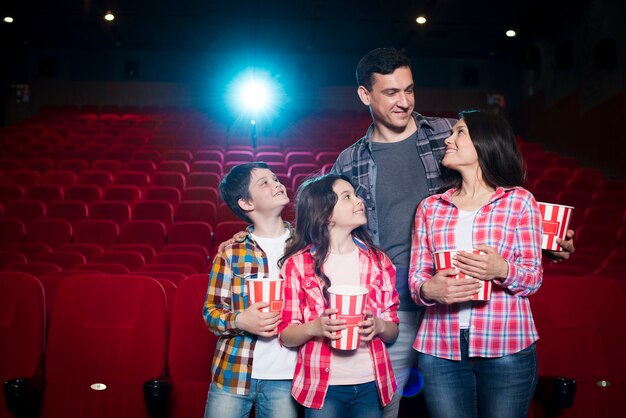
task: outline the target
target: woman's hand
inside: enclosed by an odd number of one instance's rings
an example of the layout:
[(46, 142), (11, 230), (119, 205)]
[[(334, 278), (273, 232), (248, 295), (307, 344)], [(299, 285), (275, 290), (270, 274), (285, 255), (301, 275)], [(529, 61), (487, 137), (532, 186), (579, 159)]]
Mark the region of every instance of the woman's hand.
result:
[(424, 281), (421, 287), (421, 294), (423, 299), (434, 301), (441, 304), (447, 304), (458, 303), (472, 300), (473, 295), (477, 293), (481, 287), (479, 279), (460, 279), (450, 278), (460, 273), (456, 268), (439, 270), (434, 276), (428, 280)]
[(364, 310), (363, 314), (365, 319), (359, 323), (359, 332), (361, 335), (361, 341), (371, 341), (375, 337), (385, 332), (386, 326), (386, 321), (379, 318), (373, 316), (372, 310)]
[(341, 336), (336, 332), (346, 329), (346, 320), (330, 319), (329, 315), (336, 314), (339, 310), (330, 308), (325, 310), (321, 316), (314, 320), (307, 323), (307, 334), (311, 337), (324, 337), (333, 340), (338, 340)]
[(497, 252), (495, 248), (481, 245), (474, 248), (481, 251), (485, 254), (475, 254), (464, 252), (458, 252), (453, 262), (453, 264), (465, 274), (485, 281), (500, 278), (506, 278), (508, 271), (508, 264)]

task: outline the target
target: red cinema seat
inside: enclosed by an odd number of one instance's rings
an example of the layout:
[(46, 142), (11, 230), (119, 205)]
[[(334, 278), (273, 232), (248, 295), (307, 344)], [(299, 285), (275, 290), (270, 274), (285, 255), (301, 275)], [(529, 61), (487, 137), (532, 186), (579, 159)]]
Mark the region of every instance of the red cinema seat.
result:
[(255, 158), (256, 161), (261, 161), (267, 163), (267, 164), (272, 163), (284, 163), (285, 158), (283, 153), (279, 151), (263, 151), (261, 152), (257, 152)]
[(81, 185), (76, 185), (68, 186), (65, 190), (64, 194), (66, 200), (74, 200), (83, 202), (88, 205), (98, 200), (102, 200), (102, 192), (99, 186), (93, 185)]
[(14, 219), (0, 219), (0, 229), (2, 232), (0, 235), (0, 248), (4, 248), (10, 244), (19, 243), (23, 243), (25, 234), (25, 229), (24, 225), (20, 220)]
[(112, 185), (103, 190), (104, 200), (113, 201), (122, 201), (127, 203), (132, 206), (139, 200), (142, 198), (141, 188), (133, 185)]
[(203, 222), (177, 222), (170, 226), (168, 233), (168, 244), (192, 244), (204, 246), (211, 255), (214, 240), (213, 235), (213, 230), (210, 224)]
[(237, 233), (245, 230), (249, 223), (242, 221), (223, 221), (218, 223), (215, 229), (214, 242), (218, 247), (221, 243), (230, 239)]
[[(163, 153), (163, 160), (174, 161), (181, 161), (189, 163), (193, 160), (193, 155), (190, 151), (180, 150), (170, 150)], [(163, 170), (166, 171), (171, 171), (173, 170)], [(174, 170), (175, 172), (179, 170)]]
[(219, 197), (217, 189), (213, 187), (187, 187), (183, 193), (182, 200), (200, 200), (209, 201), (217, 204)]
[(27, 160), (24, 164), (24, 169), (34, 170), (39, 172), (42, 175), (49, 170), (53, 170), (55, 166), (55, 162), (51, 159), (47, 158), (34, 158), (36, 159)]
[(105, 151), (101, 153), (100, 157), (101, 159), (116, 160), (122, 162), (126, 162), (130, 161), (132, 153), (130, 151), (123, 149), (111, 149)]
[(21, 242), (15, 243), (5, 246), (7, 251), (14, 251), (18, 252), (22, 254), (26, 257), (27, 261), (33, 261), (35, 255), (41, 252), (48, 252), (52, 251), (51, 247), (45, 244), (41, 243), (30, 243)]
[(25, 263), (28, 261), (25, 255), (17, 251), (4, 250), (0, 250), (0, 269), (1, 269), (8, 264), (13, 263)]
[[(24, 415), (15, 415), (6, 409), (4, 390), (0, 391), (0, 417), (5, 418), (20, 416), (36, 416), (36, 411), (28, 407), (36, 405), (36, 399), (31, 399), (29, 395), (32, 390), (38, 390), (37, 376), (41, 374), (45, 340), (45, 307), (44, 290), (39, 280), (29, 274), (16, 272), (0, 272), (0, 338), (0, 381), (6, 382), (21, 378), (25, 380), (22, 387), (24, 391), (20, 399), (25, 408), (20, 412)], [(9, 386), (4, 382), (4, 387)]]
[(222, 166), (220, 162), (216, 161), (196, 161), (191, 164), (190, 171), (193, 172), (205, 172), (214, 173), (222, 176)]
[(151, 261), (152, 264), (174, 264), (178, 265), (181, 264), (186, 265), (194, 269), (195, 273), (205, 273), (207, 266), (207, 259), (204, 257), (194, 252), (165, 252), (167, 253), (160, 252)]
[(150, 183), (150, 178), (146, 173), (138, 171), (121, 171), (116, 174), (114, 181), (115, 185), (129, 185), (136, 186), (141, 189), (146, 188)]
[(136, 203), (132, 211), (132, 220), (153, 220), (162, 222), (165, 226), (169, 226), (173, 221), (173, 207), (169, 202), (157, 200), (156, 201), (144, 200)]
[(80, 158), (70, 158), (64, 159), (59, 161), (57, 165), (57, 169), (62, 170), (69, 170), (73, 172), (78, 176), (82, 173), (87, 170), (89, 166), (89, 162), (87, 160)]
[(196, 151), (194, 161), (216, 161), (223, 165), (224, 163), (224, 152), (216, 149), (210, 150), (205, 149), (205, 150)]
[(47, 219), (62, 219), (68, 221), (73, 225), (77, 222), (88, 218), (89, 214), (88, 207), (84, 202), (78, 201), (69, 201), (56, 201), (48, 204), (46, 208), (47, 215)]
[(7, 264), (3, 269), (4, 271), (23, 272), (37, 277), (46, 273), (53, 272), (60, 272), (61, 268), (55, 264), (49, 263), (43, 263), (29, 262), (25, 263), (21, 262)]
[(179, 283), (174, 299), (171, 315), (171, 324), (168, 355), (168, 362), (170, 374), (173, 384), (170, 399), (170, 416), (181, 418), (201, 417), (205, 408), (207, 395), (211, 379), (211, 368), (217, 337), (208, 330), (203, 318), (199, 313), (198, 306), (203, 306), (208, 286), (208, 274), (199, 274), (191, 276)]
[(59, 245), (69, 243), (72, 237), (72, 225), (67, 221), (60, 219), (41, 219), (39, 220), (35, 220), (26, 225), (26, 241), (33, 243), (42, 243), (48, 245), (53, 249), (59, 246)]
[(196, 244), (166, 244), (160, 251), (160, 253), (194, 253), (198, 254), (204, 258), (202, 259), (208, 259), (210, 255), (206, 247)]
[(622, 211), (616, 207), (612, 206), (600, 206), (592, 205), (586, 209), (585, 213), (584, 224), (589, 225), (605, 226), (614, 228), (616, 231), (622, 223)]
[(145, 261), (146, 262), (150, 262), (155, 255), (155, 251), (153, 247), (149, 245), (145, 244), (115, 244), (110, 247), (108, 251), (127, 251), (136, 252), (142, 255)]
[(99, 274), (125, 274), (129, 273), (129, 269), (125, 266), (121, 264), (117, 263), (102, 263), (88, 262), (88, 263), (76, 265), (70, 271), (75, 271), (82, 272), (85, 274), (90, 274), (95, 272)]
[(162, 186), (151, 186), (146, 189), (145, 194), (145, 200), (161, 200), (166, 201), (170, 203), (175, 210), (180, 203), (181, 199), (181, 191), (174, 187)]
[(131, 210), (129, 204), (123, 201), (99, 201), (92, 204), (90, 210), (90, 219), (99, 220), (110, 220), (115, 222), (120, 225), (130, 219)]
[(187, 265), (183, 264), (162, 264), (150, 263), (138, 270), (141, 272), (177, 272), (183, 274), (187, 276), (195, 274), (195, 270), (191, 267)]
[(41, 174), (34, 170), (16, 169), (8, 173), (7, 183), (11, 184), (15, 184), (23, 187), (27, 187), (32, 185), (37, 184), (41, 181)]
[(178, 286), (179, 283), (187, 277), (185, 274), (179, 272), (169, 271), (143, 271), (140, 273), (132, 273), (135, 274), (140, 274), (143, 276), (154, 278), (159, 280), (159, 283), (163, 284), (162, 280), (166, 280), (169, 281), (175, 285)]
[(109, 248), (112, 245), (118, 243), (119, 237), (119, 227), (117, 223), (109, 220), (84, 220), (77, 223), (74, 229), (74, 243), (85, 244), (96, 244), (105, 249)]
[(216, 206), (213, 202), (207, 201), (183, 201), (178, 207), (175, 214), (175, 218), (176, 222), (183, 221), (195, 221), (206, 222), (212, 225), (214, 225), (216, 221), (217, 211)]
[(115, 160), (97, 160), (92, 163), (91, 169), (101, 171), (107, 171), (113, 175), (122, 169), (122, 162)]
[(157, 252), (165, 244), (166, 228), (163, 222), (151, 220), (132, 220), (122, 224), (120, 231), (120, 243), (125, 244), (144, 244), (151, 245)]
[(124, 170), (131, 171), (138, 171), (143, 172), (151, 176), (156, 170), (156, 166), (154, 162), (149, 160), (134, 160), (127, 162), (124, 166)]
[(238, 216), (234, 214), (230, 208), (226, 203), (222, 203), (217, 207), (217, 211), (216, 216), (217, 222), (231, 221), (242, 222), (242, 221)]
[(2, 184), (0, 187), (0, 203), (5, 204), (11, 201), (24, 199), (25, 195), (24, 188), (21, 186), (13, 184)]
[(34, 262), (47, 263), (51, 263), (61, 267), (62, 270), (66, 270), (70, 269), (76, 265), (86, 263), (86, 259), (81, 253), (74, 251), (69, 251), (57, 250), (59, 251), (41, 252), (32, 257)]
[(295, 164), (310, 164), (317, 165), (315, 157), (312, 152), (302, 151), (293, 151), (285, 154), (285, 162), (288, 167), (292, 166)]
[[(135, 151), (132, 156), (132, 161), (125, 164), (129, 164), (133, 161), (150, 161), (155, 163), (159, 162), (162, 158), (161, 153), (158, 149), (147, 149), (145, 148), (138, 151)], [(155, 170), (155, 166), (153, 164), (152, 171), (147, 174), (151, 174)], [(135, 170), (138, 168), (125, 168), (131, 170)]]
[(613, 417), (621, 408), (626, 390), (626, 358), (623, 354), (623, 348), (626, 343), (626, 329), (623, 325), (626, 320), (626, 297), (617, 282), (600, 277), (588, 276), (581, 277), (556, 276), (545, 278), (537, 294), (530, 297), (531, 306), (540, 338), (537, 344), (538, 370), (540, 376), (563, 376), (576, 380), (576, 393), (572, 409), (562, 409), (560, 417)]
[(302, 164), (298, 163), (290, 166), (288, 170), (288, 175), (291, 179), (297, 174), (302, 174), (311, 175), (315, 173), (319, 173), (319, 167), (315, 164)]
[(135, 418), (148, 417), (143, 395), (143, 385), (147, 380), (164, 377), (166, 367), (167, 313), (166, 297), (163, 287), (153, 279), (137, 276), (85, 275), (66, 278), (58, 289), (51, 319), (45, 358), (47, 382), (42, 403), (42, 418), (105, 417)]
[(157, 168), (157, 172), (177, 172), (186, 175), (190, 172), (189, 162), (180, 160), (163, 160), (158, 163)]
[(34, 185), (28, 187), (26, 191), (26, 199), (40, 201), (44, 203), (47, 203), (63, 199), (63, 190), (61, 186), (55, 185), (40, 184)]
[(601, 225), (583, 225), (576, 229), (575, 238), (576, 236), (576, 247), (600, 247), (606, 249), (608, 254), (613, 248), (617, 247), (617, 232), (615, 228)]
[(118, 251), (108, 250), (94, 255), (90, 261), (94, 263), (115, 263), (124, 265), (130, 272), (135, 271), (145, 265), (145, 259), (139, 252), (133, 251)]
[(79, 253), (83, 255), (88, 262), (94, 254), (102, 252), (103, 250), (99, 245), (95, 244), (88, 244), (71, 243), (67, 244), (63, 244), (56, 248), (59, 251), (74, 251)]
[(181, 173), (177, 172), (163, 172), (157, 171), (152, 175), (151, 184), (154, 186), (163, 186), (174, 187), (182, 192), (186, 187), (186, 180), (185, 176)]
[(8, 202), (5, 207), (5, 219), (16, 219), (22, 221), (25, 225), (35, 220), (46, 218), (46, 212), (44, 203), (36, 200), (21, 200), (17, 201)]
[(582, 167), (584, 168), (579, 168), (574, 171), (573, 178), (588, 179), (593, 179), (599, 183), (604, 180), (604, 175), (602, 171), (596, 168)]
[(102, 189), (105, 188), (113, 183), (113, 176), (107, 171), (86, 170), (82, 172), (79, 176), (78, 180), (78, 184), (87, 185), (93, 185), (97, 186)]
[(188, 175), (187, 181), (187, 187), (210, 187), (218, 189), (221, 178), (220, 174), (213, 173), (197, 172), (193, 172)]
[(77, 175), (73, 171), (69, 170), (51, 170), (44, 174), (41, 183), (44, 184), (57, 185), (62, 187), (66, 187), (76, 183), (77, 181)]

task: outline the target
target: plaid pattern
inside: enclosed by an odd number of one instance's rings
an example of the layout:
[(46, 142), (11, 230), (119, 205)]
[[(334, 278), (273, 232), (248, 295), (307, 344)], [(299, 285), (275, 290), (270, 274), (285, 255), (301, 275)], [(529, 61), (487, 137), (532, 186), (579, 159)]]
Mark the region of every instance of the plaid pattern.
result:
[[(367, 226), (374, 242), (379, 245), (378, 220), (376, 210), (376, 184), (377, 168), (373, 161), (371, 147), (371, 140), (374, 130), (374, 124), (372, 124), (367, 131), (366, 135), (341, 153), (330, 172), (337, 174), (343, 174), (350, 178), (357, 195), (362, 198), (367, 209)], [(452, 119), (447, 119), (423, 116), (413, 111), (413, 117), (418, 128), (416, 144), (422, 163), (425, 168), (429, 192), (434, 194), (442, 184), (442, 171), (446, 169), (440, 164), (445, 152), (444, 140), (451, 135), (452, 127), (456, 121)], [(422, 200), (425, 196), (416, 196), (417, 201)]]
[[(239, 331), (236, 326), (236, 315), (248, 308), (248, 298), (246, 286), (246, 276), (269, 275), (267, 256), (250, 235), (253, 231), (253, 226), (249, 226), (246, 231), (248, 235), (241, 241), (228, 246), (220, 253), (216, 255), (210, 274), (208, 288), (203, 310), (203, 315), (209, 329), (219, 337), (216, 346), (212, 367), (212, 381), (220, 388), (236, 394), (245, 395), (249, 392), (252, 368), (254, 347), (256, 342), (256, 336)], [(289, 224), (285, 223), (286, 228), (291, 229)]]
[[(281, 273), (285, 280), (285, 303), (279, 333), (291, 324), (301, 324), (317, 319), (327, 307), (322, 291), (323, 281), (314, 275), (314, 260), (311, 254), (315, 248), (308, 248), (290, 257), (283, 266)], [(311, 339), (300, 347), (292, 388), (292, 394), (297, 401), (306, 407), (318, 409), (322, 408), (329, 383), (332, 351), (325, 338), (317, 337)], [(360, 279), (361, 286), (367, 287), (370, 291), (366, 308), (371, 309), (374, 315), (388, 321), (399, 323), (397, 312), (399, 301), (395, 286), (395, 268), (384, 254), (381, 259), (381, 270), (373, 253), (362, 243), (354, 239), (359, 249)], [(378, 338), (374, 338), (369, 345), (379, 397), (383, 406), (388, 404), (397, 387), (390, 360), (385, 344)]]
[[(493, 246), (508, 263), (508, 274), (506, 278), (493, 280), (491, 300), (487, 302), (472, 302), (469, 349), (469, 357), (498, 357), (518, 352), (532, 344), (538, 338), (527, 297), (536, 292), (542, 283), (541, 248), (542, 221), (538, 205), (530, 192), (521, 188), (502, 189), (498, 188), (487, 205), (480, 209), (475, 218), (472, 241), (476, 245)], [(422, 284), (431, 278), (435, 271), (432, 252), (455, 249), (455, 229), (459, 212), (452, 202), (451, 197), (455, 190), (451, 189), (442, 195), (430, 196), (419, 205), (416, 214), (409, 277), (409, 284), (414, 301), (420, 306), (427, 306), (423, 321), (417, 335), (414, 346), (417, 351), (438, 357), (454, 360), (461, 360), (459, 340), (458, 304), (448, 305), (430, 303), (421, 298), (420, 291)]]

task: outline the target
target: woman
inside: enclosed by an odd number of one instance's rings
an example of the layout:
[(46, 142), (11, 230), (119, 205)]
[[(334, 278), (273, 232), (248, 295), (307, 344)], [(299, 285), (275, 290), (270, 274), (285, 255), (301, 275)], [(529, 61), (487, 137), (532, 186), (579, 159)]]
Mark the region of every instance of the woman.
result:
[[(450, 172), (441, 194), (434, 195), (421, 202), (416, 212), (409, 279), (412, 297), (417, 304), (426, 307), (425, 315), (414, 344), (418, 354), (418, 365), (424, 379), (424, 395), (431, 417), (526, 417), (537, 380), (535, 342), (538, 338), (527, 297), (538, 291), (542, 280), (541, 253), (541, 218), (538, 206), (532, 194), (521, 187), (524, 177), (523, 163), (510, 125), (498, 115), (482, 112), (465, 112), (453, 128), (452, 135), (446, 139), (446, 150), (442, 163)], [(434, 271), (433, 252), (473, 247), (482, 254), (458, 253), (452, 269)], [(480, 287), (480, 280), (492, 282), (491, 298), (487, 301), (471, 301)], [(453, 279), (459, 270), (473, 278)]]

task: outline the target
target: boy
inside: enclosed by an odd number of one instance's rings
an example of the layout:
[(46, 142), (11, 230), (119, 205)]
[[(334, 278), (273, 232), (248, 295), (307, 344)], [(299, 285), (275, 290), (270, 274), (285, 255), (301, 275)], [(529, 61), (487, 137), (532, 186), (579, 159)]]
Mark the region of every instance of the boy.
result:
[(247, 416), (256, 404), (256, 417), (297, 417), (297, 404), (290, 394), (296, 361), (297, 351), (281, 346), (276, 337), (277, 327), (281, 320), (280, 312), (263, 313), (259, 310), (270, 304), (264, 302), (248, 305), (246, 278), (260, 276), (279, 277), (278, 259), (284, 254), (285, 241), (291, 237), (291, 227), (281, 219), (281, 211), (290, 202), (285, 189), (265, 163), (257, 162), (234, 166), (220, 184), (220, 194), (231, 210), (239, 217), (251, 223), (243, 239), (228, 245), (216, 255), (209, 279), (209, 285), (203, 311), (204, 318), (210, 330), (219, 336), (212, 366), (212, 379), (205, 411), (205, 418), (214, 417), (224, 418)]

